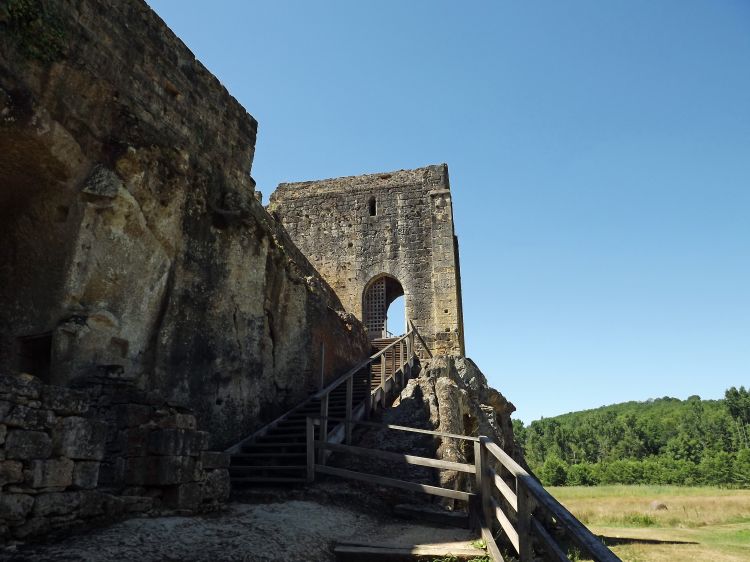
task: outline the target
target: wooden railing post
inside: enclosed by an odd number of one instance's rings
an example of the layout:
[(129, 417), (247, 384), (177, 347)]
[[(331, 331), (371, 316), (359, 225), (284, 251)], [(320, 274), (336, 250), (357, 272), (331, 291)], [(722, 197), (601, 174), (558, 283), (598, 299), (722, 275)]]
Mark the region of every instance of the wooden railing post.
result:
[(306, 417), (306, 424), (307, 470), (307, 482), (310, 483), (314, 481), (315, 475), (315, 454), (314, 431), (314, 420), (310, 417)]
[(380, 357), (381, 361), (380, 362), (381, 375), (380, 382), (380, 387), (382, 391), (381, 396), (381, 406), (384, 410), (387, 406), (387, 403), (385, 386), (386, 370), (386, 354), (382, 353)]
[[(329, 398), (329, 394), (327, 391), (321, 398), (321, 414), (319, 434), (319, 440), (322, 445), (327, 442), (328, 411)], [(319, 451), (318, 460), (319, 464), (324, 465), (326, 458), (326, 451), (322, 446)]]
[(325, 344), (321, 342), (321, 362), (320, 381), (319, 390), (322, 390), (325, 386)]
[(365, 406), (364, 418), (369, 419), (371, 414), (372, 406), (372, 372), (373, 366), (371, 361), (367, 366), (367, 396)]
[(345, 442), (347, 445), (351, 444), (352, 436), (352, 425), (351, 421), (352, 417), (353, 397), (353, 375), (347, 379), (346, 386), (346, 403), (345, 426)]
[(486, 447), (486, 443), (489, 439), (485, 436), (480, 436), (478, 441), (475, 445), (475, 458), (477, 474), (476, 473), (480, 497), (483, 523), (487, 528), (491, 535), (493, 530), (494, 516), (491, 500), (492, 482), (488, 473), (488, 456)]
[(391, 364), (393, 367), (393, 380), (395, 383), (396, 379), (396, 348), (395, 346), (391, 348)]
[(528, 490), (521, 476), (516, 476), (517, 515), (517, 529), (519, 540), (519, 556), (521, 562), (533, 561), (533, 546), (531, 534), (531, 500)]

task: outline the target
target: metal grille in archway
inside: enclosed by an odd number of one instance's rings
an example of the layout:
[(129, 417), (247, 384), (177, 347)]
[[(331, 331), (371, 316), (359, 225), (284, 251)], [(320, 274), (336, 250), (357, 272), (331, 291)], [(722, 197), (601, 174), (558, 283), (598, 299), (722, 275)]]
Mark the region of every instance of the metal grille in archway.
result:
[(383, 274), (370, 283), (366, 288), (363, 297), (363, 322), (370, 338), (373, 339), (387, 337), (387, 313), (389, 305), (397, 298), (404, 294), (403, 287), (396, 279)]

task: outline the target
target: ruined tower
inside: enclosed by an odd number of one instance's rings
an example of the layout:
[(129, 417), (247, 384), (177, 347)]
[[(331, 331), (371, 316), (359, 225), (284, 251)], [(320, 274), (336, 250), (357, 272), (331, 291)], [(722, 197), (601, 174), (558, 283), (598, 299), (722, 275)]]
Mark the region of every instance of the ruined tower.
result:
[(386, 309), (394, 299), (404, 294), (406, 317), (414, 321), (432, 349), (439, 353), (464, 354), (464, 344), (458, 242), (454, 232), (452, 206), (447, 165), (441, 164), (417, 169), (305, 182), (281, 184), (271, 196), (269, 210), (284, 226), (294, 241), (339, 296), (346, 309), (362, 320), (371, 339), (384, 336)]

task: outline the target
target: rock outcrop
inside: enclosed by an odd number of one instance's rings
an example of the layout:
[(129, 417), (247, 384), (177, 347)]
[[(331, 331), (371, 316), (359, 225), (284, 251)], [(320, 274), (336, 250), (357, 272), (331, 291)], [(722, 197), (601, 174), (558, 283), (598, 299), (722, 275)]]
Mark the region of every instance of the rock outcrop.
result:
[[(515, 409), (499, 392), (488, 385), (486, 378), (471, 359), (454, 355), (440, 355), (423, 362), (390, 407), (382, 411), (380, 422), (471, 437), (486, 436), (500, 446), (520, 464), (525, 466), (521, 450), (515, 440), (510, 416)], [(471, 464), (475, 463), (473, 441), (378, 428), (361, 427), (355, 434), (356, 445), (368, 448)], [(474, 476), (466, 473), (446, 470), (439, 470), (385, 460), (349, 455), (339, 455), (334, 458), (334, 465), (357, 471), (391, 477), (464, 491), (471, 490), (474, 484)], [(403, 492), (393, 493), (389, 490), (380, 493), (393, 495), (395, 501), (417, 502), (426, 500), (427, 496)], [(465, 505), (446, 499), (440, 503), (448, 509)]]
[(332, 378), (366, 355), (370, 348), (360, 323), (345, 312), (338, 298), (257, 200), (250, 174), (258, 124), (142, 0), (7, 0), (0, 9), (0, 370), (32, 373), (48, 383), (65, 386), (94, 375), (130, 381), (196, 413), (199, 428), (209, 432), (212, 446), (226, 447), (301, 399), (319, 382), (324, 345), (325, 371)]
[[(471, 359), (461, 356), (441, 355), (424, 362), (418, 376), (408, 381), (398, 400), (397, 406), (409, 404), (420, 405), (432, 428), (439, 432), (473, 436), (486, 435), (512, 456), (520, 464), (524, 464), (522, 453), (515, 440), (510, 417), (515, 408), (502, 394), (488, 385), (487, 379)], [(437, 442), (436, 457), (445, 460), (465, 463), (474, 461), (474, 451), (467, 441), (441, 437)], [(452, 471), (440, 471), (440, 486), (458, 489), (467, 489), (466, 474)]]

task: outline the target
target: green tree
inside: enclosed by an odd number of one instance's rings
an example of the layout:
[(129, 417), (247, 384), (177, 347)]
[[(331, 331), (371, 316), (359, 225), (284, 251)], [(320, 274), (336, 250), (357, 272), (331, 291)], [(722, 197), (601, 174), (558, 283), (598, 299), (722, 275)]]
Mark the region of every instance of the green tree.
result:
[(725, 405), (730, 415), (734, 418), (739, 420), (745, 425), (750, 424), (750, 391), (741, 385), (740, 388), (732, 387), (725, 391)]
[(744, 448), (739, 451), (736, 456), (734, 468), (734, 483), (742, 487), (750, 488), (750, 448)]
[(543, 484), (547, 486), (560, 486), (566, 484), (567, 478), (568, 465), (562, 460), (559, 457), (552, 455), (545, 460), (539, 473), (539, 476)]
[(722, 451), (706, 454), (701, 461), (698, 468), (699, 476), (700, 474), (701, 483), (713, 485), (724, 485), (731, 484), (735, 478), (734, 471), (734, 460), (732, 454)]
[(573, 486), (577, 485), (588, 486), (597, 485), (599, 482), (599, 478), (594, 464), (588, 463), (581, 463), (570, 465), (567, 472), (566, 483)]

